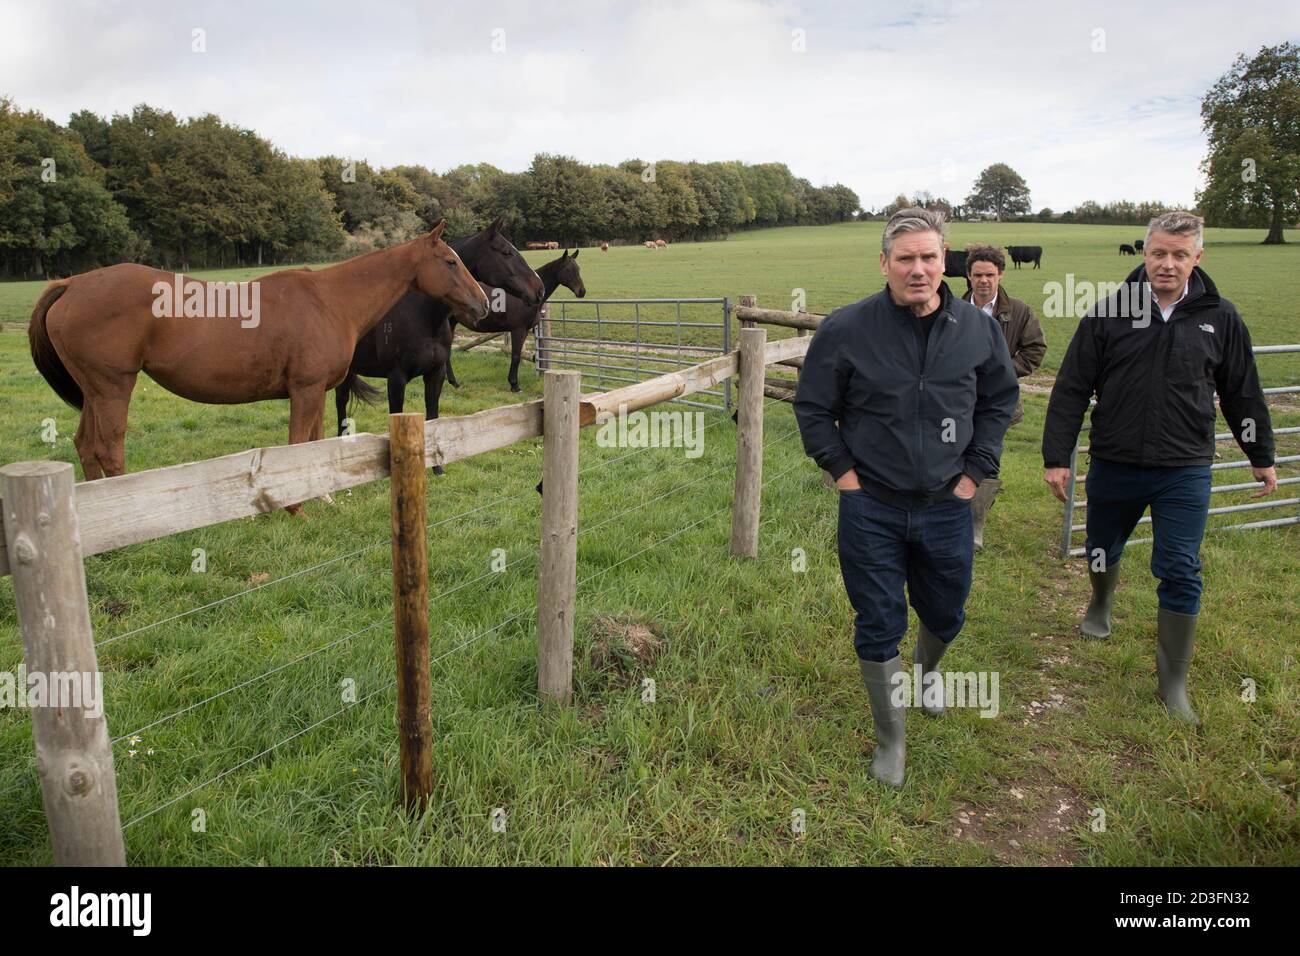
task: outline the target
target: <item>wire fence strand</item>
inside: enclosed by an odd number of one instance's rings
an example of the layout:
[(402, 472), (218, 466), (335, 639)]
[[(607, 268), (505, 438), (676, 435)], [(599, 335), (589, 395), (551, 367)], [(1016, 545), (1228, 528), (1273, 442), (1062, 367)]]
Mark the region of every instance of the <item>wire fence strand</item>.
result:
[[(387, 537), (368, 546), (321, 561), (316, 564), (240, 590), (207, 603), (96, 642), (96, 647), (103, 647), (194, 615), (256, 592), (317, 571), (334, 564), (361, 556), (391, 543)], [(426, 525), (426, 531), (470, 516), (493, 507), (505, 501), (519, 498), (516, 493), (503, 495), (491, 501), (455, 515), (437, 520)], [(600, 470), (606, 466), (621, 461), (647, 449), (638, 448), (626, 454), (594, 463), (579, 471), (579, 475)], [(704, 431), (730, 419), (730, 416), (724, 416), (704, 427)], [(773, 399), (763, 405), (765, 409), (781, 399)]]

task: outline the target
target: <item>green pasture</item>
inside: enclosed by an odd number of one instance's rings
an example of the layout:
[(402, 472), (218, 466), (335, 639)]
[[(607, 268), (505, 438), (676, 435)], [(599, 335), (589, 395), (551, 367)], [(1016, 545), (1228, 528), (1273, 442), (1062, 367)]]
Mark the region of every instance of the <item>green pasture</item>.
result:
[[(1147, 545), (1129, 549), (1110, 642), (1084, 642), (1074, 629), (1088, 593), (1082, 564), (1056, 557), (1062, 510), (1042, 484), (1039, 449), (1047, 392), (1026, 390), (1026, 419), (1007, 435), (1001, 494), (977, 562), (966, 628), (945, 659), (946, 668), (1000, 675), (998, 716), (957, 709), (937, 721), (909, 713), (907, 786), (886, 793), (866, 777), (873, 737), (851, 644), (851, 618), (835, 555), (837, 499), (802, 452), (789, 405), (768, 403), (760, 558), (737, 560), (727, 554), (735, 452), (734, 426), (723, 412), (704, 412), (705, 450), (600, 448), (591, 428), (582, 437), (574, 706), (544, 706), (536, 696), (535, 606), (541, 441), (452, 464), (429, 489), (435, 804), (414, 820), (398, 810), (387, 482), (307, 504), (305, 521), (274, 512), (86, 559), (86, 574), (116, 762), (128, 857), (132, 865), (581, 864), (599, 865), (764, 864), (1295, 865), (1300, 862), (1298, 669), (1294, 643), (1300, 627), (1300, 527), (1209, 534), (1202, 553), (1207, 588), (1190, 689), (1204, 724), (1192, 730), (1167, 720), (1154, 692), (1155, 595)], [(824, 312), (879, 288), (878, 223), (747, 232), (716, 243), (583, 250), (579, 261), (591, 298), (758, 295), (760, 305), (788, 309), (793, 288), (806, 289), (808, 311)], [(128, 472), (284, 442), (288, 403), (205, 407), (174, 397), (142, 376), (130, 409)], [(40, 284), (0, 284), (0, 462), (48, 457), (73, 462), (76, 416), (35, 373), (22, 331)], [(1300, 246), (1260, 247), (1258, 232), (1210, 230), (1204, 266), (1243, 313), (1258, 343), (1299, 342)], [(1046, 225), (955, 224), (952, 243), (1043, 244), (1043, 269), (1008, 271), (1007, 288), (1039, 309), (1045, 281), (1121, 279), (1136, 260), (1115, 253), (1141, 229)], [(27, 711), (0, 710), (0, 865), (51, 863)], [(456, 357), (463, 388), (443, 392), (444, 416), (510, 403), (504, 357), (486, 349)], [(15, 671), (22, 658), (10, 580), (0, 579), (0, 672)], [(1260, 359), (1266, 382), (1300, 384), (1300, 355)], [(1073, 320), (1046, 320), (1049, 369), (1059, 363)], [(356, 413), (360, 431), (385, 432), (387, 409), (367, 407)], [(1277, 405), (1276, 425), (1300, 425), (1300, 401)], [(529, 365), (520, 370), (526, 399), (541, 397), (540, 380)], [(408, 389), (407, 409), (423, 408), (418, 381)], [(52, 446), (41, 439), (47, 418), (58, 430)], [(1300, 453), (1294, 434), (1280, 442), (1283, 453)], [(1216, 494), (1215, 506), (1249, 499)]]

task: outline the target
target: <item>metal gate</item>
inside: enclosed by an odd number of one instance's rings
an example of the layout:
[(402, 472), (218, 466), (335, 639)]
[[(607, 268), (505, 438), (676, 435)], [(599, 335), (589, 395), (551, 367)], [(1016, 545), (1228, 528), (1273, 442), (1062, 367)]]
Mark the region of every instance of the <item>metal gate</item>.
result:
[[(1076, 446), (1070, 460), (1070, 479), (1066, 487), (1067, 501), (1064, 510), (1059, 553), (1061, 557), (1084, 555), (1085, 547), (1071, 547), (1073, 533), (1086, 530), (1086, 524), (1073, 522), (1075, 510), (1086, 509), (1086, 501), (1076, 500), (1076, 489), (1087, 477), (1077, 472), (1079, 454), (1087, 454), (1089, 448)], [(1232, 514), (1276, 508), (1296, 509), (1300, 504), (1300, 498), (1279, 496), (1256, 502), (1209, 508), (1208, 515)], [(1234, 524), (1207, 525), (1207, 531), (1244, 530), (1300, 524), (1300, 513), (1291, 516)], [(1256, 490), (1261, 486), (1257, 481), (1211, 486), (1211, 495)], [(1256, 355), (1284, 353), (1300, 353), (1300, 344), (1253, 347)], [(1211, 464), (1212, 473), (1250, 467), (1250, 461), (1244, 459)], [(1265, 396), (1300, 393), (1300, 384), (1263, 388)], [(1300, 463), (1300, 454), (1277, 454), (1275, 460), (1277, 466)], [(1300, 435), (1300, 425), (1273, 428), (1274, 436)], [(1215, 434), (1216, 443), (1236, 442), (1231, 432)], [(1279, 477), (1278, 486), (1300, 484), (1300, 477)], [(1150, 543), (1152, 539), (1148, 537), (1129, 540), (1132, 545)], [(1138, 523), (1149, 525), (1152, 519), (1145, 515)], [(1091, 426), (1085, 423), (1080, 432), (1087, 432)], [(1279, 452), (1284, 447), (1285, 439), (1278, 443)]]
[[(731, 300), (727, 297), (710, 298), (550, 299), (536, 327), (534, 359), (539, 374), (550, 369), (573, 369), (581, 371), (583, 389), (600, 392), (619, 385), (643, 381), (731, 350)], [(677, 399), (679, 403), (711, 409), (732, 410), (732, 383), (729, 377), (720, 388), (695, 393), (700, 401)]]

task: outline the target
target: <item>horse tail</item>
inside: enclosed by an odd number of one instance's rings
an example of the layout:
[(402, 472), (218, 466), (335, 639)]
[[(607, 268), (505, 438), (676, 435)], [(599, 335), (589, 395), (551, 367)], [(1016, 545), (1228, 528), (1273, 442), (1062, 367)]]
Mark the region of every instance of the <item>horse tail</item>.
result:
[(369, 405), (375, 405), (384, 396), (384, 392), (372, 386), (359, 377), (355, 372), (349, 371), (347, 376), (338, 387), (344, 391), (350, 404), (354, 399)]
[(446, 381), (453, 387), (459, 389), (461, 385), (454, 374), (452, 367), (452, 350), (449, 348), (446, 363)]
[(46, 323), (47, 311), (67, 291), (69, 284), (65, 279), (49, 283), (37, 302), (29, 324), (29, 343), (33, 360), (38, 370), (58, 396), (74, 408), (83, 409), (84, 397), (80, 387), (70, 374), (57, 352), (48, 334)]

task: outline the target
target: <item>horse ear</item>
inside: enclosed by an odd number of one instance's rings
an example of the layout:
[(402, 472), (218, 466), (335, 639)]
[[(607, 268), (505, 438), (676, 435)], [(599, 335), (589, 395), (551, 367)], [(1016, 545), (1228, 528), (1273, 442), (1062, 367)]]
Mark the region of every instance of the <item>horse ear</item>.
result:
[(429, 234), (429, 237), (435, 242), (441, 239), (445, 226), (445, 218), (438, 221)]
[(498, 216), (491, 224), (490, 228), (491, 232), (496, 233), (500, 232), (504, 224), (504, 216)]
[(576, 249), (575, 250), (572, 255), (571, 258), (575, 259), (578, 257), (580, 250)]

